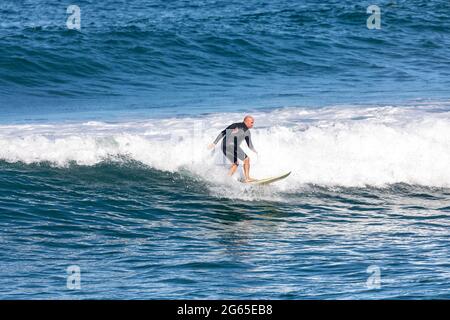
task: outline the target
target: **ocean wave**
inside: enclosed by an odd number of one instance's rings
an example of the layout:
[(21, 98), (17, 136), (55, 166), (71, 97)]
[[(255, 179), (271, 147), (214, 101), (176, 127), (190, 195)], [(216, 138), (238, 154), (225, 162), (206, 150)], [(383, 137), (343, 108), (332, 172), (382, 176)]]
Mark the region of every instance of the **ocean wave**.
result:
[(369, 90), (377, 96), (386, 95), (387, 91), (411, 96), (405, 88), (428, 97), (437, 92), (445, 99), (450, 75), (443, 66), (448, 62), (448, 40), (445, 23), (448, 19), (448, 2), (431, 1), (426, 10), (416, 10), (424, 6), (422, 2), (412, 4), (401, 1), (391, 4), (381, 5), (383, 14), (382, 31), (367, 30), (366, 23), (367, 15), (365, 6), (348, 2), (330, 1), (325, 3), (307, 2), (301, 4), (288, 1), (269, 2), (251, 1), (245, 4), (231, 3), (224, 1), (194, 1), (166, 4), (156, 1), (106, 2), (84, 1), (80, 5), (82, 11), (81, 31), (68, 30), (66, 26), (66, 6), (55, 2), (41, 0), (37, 1), (9, 2), (0, 12), (4, 18), (0, 23), (0, 94), (6, 98), (16, 95), (48, 98), (63, 97), (77, 99), (121, 96), (133, 98), (138, 95), (147, 98), (156, 92), (170, 92), (163, 100), (169, 100), (181, 87), (186, 95), (194, 94), (206, 99), (212, 95), (231, 101), (225, 92), (234, 86), (251, 88), (255, 96), (270, 93), (273, 100), (277, 93), (290, 94), (293, 90), (314, 100), (324, 89), (331, 95), (344, 95), (352, 87), (352, 94), (363, 94)]
[[(333, 186), (383, 186), (398, 183), (438, 187), (450, 187), (450, 114), (448, 107), (434, 108), (428, 107), (386, 107), (365, 108), (333, 107), (315, 109), (299, 108), (287, 108), (255, 113), (256, 127), (253, 131), (253, 140), (258, 151), (257, 155), (247, 150), (252, 162), (252, 175), (258, 178), (293, 171), (288, 179), (277, 184), (280, 190), (296, 189), (306, 184)], [(92, 122), (76, 123), (7, 125), (0, 126), (0, 159), (11, 163), (20, 162), (27, 164), (48, 162), (55, 166), (66, 167), (72, 163), (85, 166), (91, 166), (107, 161), (130, 159), (158, 170), (176, 172), (186, 170), (208, 181), (226, 182), (225, 173), (229, 164), (221, 157), (220, 147), (216, 147), (215, 154), (205, 148), (225, 126), (232, 122), (241, 121), (242, 115), (235, 113), (216, 113), (201, 117), (192, 117), (144, 120), (118, 123)]]

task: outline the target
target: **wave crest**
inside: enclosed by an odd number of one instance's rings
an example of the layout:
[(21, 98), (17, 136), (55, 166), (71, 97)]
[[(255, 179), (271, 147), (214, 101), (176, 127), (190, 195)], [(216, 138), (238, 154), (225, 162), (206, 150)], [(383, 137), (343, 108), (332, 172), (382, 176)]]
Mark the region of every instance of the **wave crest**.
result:
[[(252, 162), (252, 172), (255, 177), (264, 177), (287, 171), (293, 171), (289, 181), (279, 182), (280, 188), (290, 188), (305, 184), (356, 186), (381, 186), (394, 183), (403, 183), (450, 188), (450, 113), (447, 109), (435, 110), (424, 108), (396, 108), (390, 107), (362, 109), (335, 107), (318, 109), (288, 108), (254, 114), (257, 126), (253, 131), (253, 139), (259, 155), (247, 150)], [(144, 121), (117, 123), (88, 122), (84, 123), (19, 125), (0, 126), (0, 159), (9, 162), (21, 162), (25, 163), (50, 162), (57, 166), (67, 166), (70, 162), (90, 166), (108, 160), (126, 157), (159, 170), (171, 171), (188, 170), (206, 179), (221, 180), (228, 165), (222, 158), (218, 147), (214, 155), (205, 149), (221, 129), (232, 122), (239, 121), (241, 114), (212, 114), (202, 118), (177, 118), (162, 120), (151, 119)]]

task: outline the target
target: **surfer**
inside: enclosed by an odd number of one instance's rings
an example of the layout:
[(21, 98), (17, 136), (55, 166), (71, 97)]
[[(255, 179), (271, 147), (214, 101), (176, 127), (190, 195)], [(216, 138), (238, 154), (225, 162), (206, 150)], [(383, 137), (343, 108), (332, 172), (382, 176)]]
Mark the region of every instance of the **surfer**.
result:
[(251, 182), (256, 180), (250, 177), (250, 159), (241, 148), (240, 145), (244, 139), (248, 146), (253, 152), (257, 153), (252, 143), (250, 131), (254, 124), (254, 118), (248, 114), (242, 122), (234, 123), (230, 125), (220, 133), (214, 141), (214, 142), (209, 145), (209, 149), (213, 149), (219, 141), (223, 138), (222, 143), (222, 152), (232, 164), (228, 174), (231, 176), (236, 172), (239, 164), (238, 159), (244, 162), (244, 168), (245, 182)]

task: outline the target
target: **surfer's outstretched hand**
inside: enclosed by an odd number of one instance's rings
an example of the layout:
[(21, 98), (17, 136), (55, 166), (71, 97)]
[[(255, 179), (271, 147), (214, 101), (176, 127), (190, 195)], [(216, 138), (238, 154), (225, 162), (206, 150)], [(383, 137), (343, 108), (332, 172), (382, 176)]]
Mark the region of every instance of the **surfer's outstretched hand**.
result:
[(208, 145), (208, 149), (214, 149), (215, 148), (215, 144), (213, 143), (212, 143)]

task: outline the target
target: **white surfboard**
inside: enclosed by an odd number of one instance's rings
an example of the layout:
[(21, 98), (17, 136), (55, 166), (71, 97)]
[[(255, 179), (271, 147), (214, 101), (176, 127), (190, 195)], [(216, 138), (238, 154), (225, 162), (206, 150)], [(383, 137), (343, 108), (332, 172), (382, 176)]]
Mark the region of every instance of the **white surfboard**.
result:
[(245, 184), (258, 185), (265, 185), (270, 184), (277, 181), (284, 179), (290, 175), (291, 173), (292, 172), (288, 172), (288, 173), (278, 176), (268, 178), (260, 179), (250, 182), (249, 182)]

